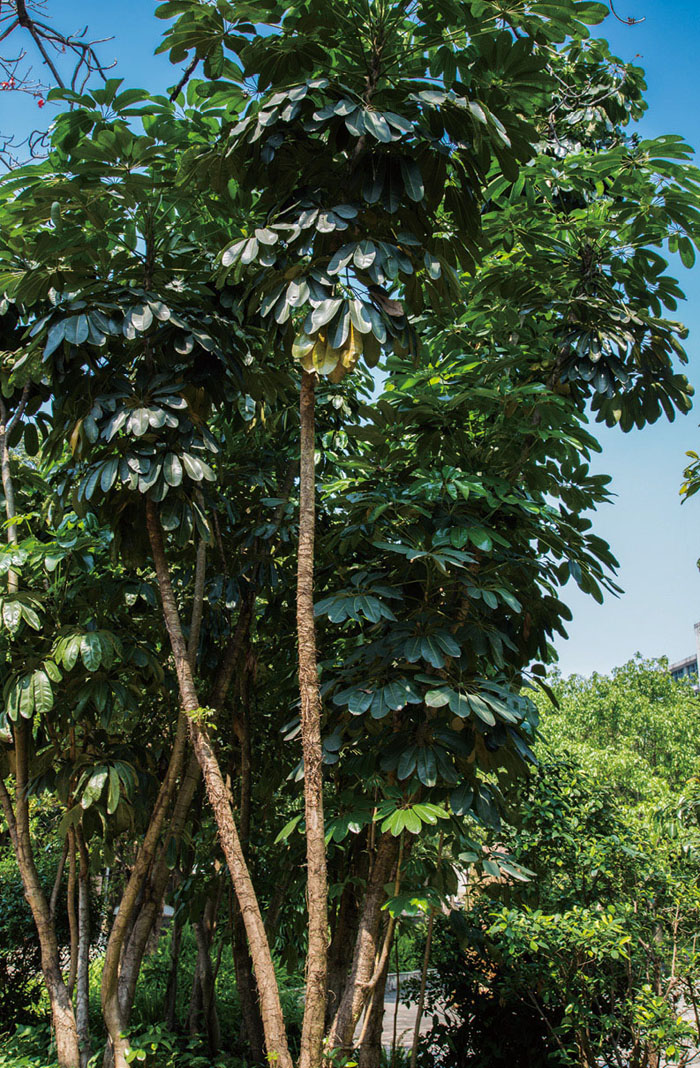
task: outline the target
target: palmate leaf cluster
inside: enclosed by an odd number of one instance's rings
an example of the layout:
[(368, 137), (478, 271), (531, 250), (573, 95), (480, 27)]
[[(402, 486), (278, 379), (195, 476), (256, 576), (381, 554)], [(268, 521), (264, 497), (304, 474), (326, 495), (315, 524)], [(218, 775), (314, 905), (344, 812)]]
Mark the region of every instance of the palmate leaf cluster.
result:
[[(663, 318), (681, 296), (662, 256), (677, 247), (689, 263), (697, 233), (697, 176), (678, 141), (638, 142), (624, 127), (641, 112), (641, 75), (616, 64), (586, 28), (605, 14), (600, 3), (372, 3), (339, 2), (216, 4), (177, 0), (158, 9), (172, 23), (164, 39), (174, 61), (198, 58), (202, 67), (175, 104), (111, 82), (92, 94), (61, 94), (73, 108), (56, 119), (49, 158), (0, 184), (3, 393), (11, 412), (28, 389), (26, 415), (11, 443), (27, 472), (27, 508), (42, 518), (8, 555), (22, 592), (4, 601), (5, 715), (32, 719), (42, 788), (59, 790), (69, 816), (108, 840), (138, 818), (134, 775), (152, 791), (174, 725), (176, 705), (152, 580), (143, 501), (158, 505), (183, 619), (191, 603), (197, 543), (208, 544), (204, 623), (196, 652), (198, 676), (209, 684), (242, 605), (254, 600), (252, 642), (257, 659), (259, 850), (274, 862), (274, 836), (302, 854), (293, 602), (299, 369), (317, 371), (317, 604), (331, 857), (373, 824), (396, 835), (445, 836), (447, 852), (476, 858), (475, 824), (498, 832), (512, 784), (532, 764), (538, 712), (530, 699), (570, 615), (561, 588), (571, 580), (598, 600), (615, 590), (613, 556), (585, 513), (607, 500), (607, 479), (588, 468), (597, 443), (587, 424), (587, 407), (626, 429), (688, 407), (680, 326)], [(231, 759), (237, 742), (223, 719), (215, 736), (221, 755)], [(80, 756), (71, 755), (67, 740), (78, 725)], [(61, 545), (64, 523), (77, 532), (75, 544)], [(144, 752), (133, 750), (146, 724)]]

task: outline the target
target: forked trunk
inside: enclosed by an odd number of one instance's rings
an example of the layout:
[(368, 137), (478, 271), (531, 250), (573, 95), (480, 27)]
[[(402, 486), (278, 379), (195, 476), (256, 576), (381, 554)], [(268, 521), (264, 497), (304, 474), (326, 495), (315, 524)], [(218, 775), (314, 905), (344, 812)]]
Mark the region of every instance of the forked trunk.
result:
[(206, 722), (206, 711), (200, 707), (166, 559), (161, 525), (154, 501), (147, 499), (147, 525), (166, 626), (175, 664), (182, 710), (188, 720), (190, 739), (200, 766), (224, 853), (242, 913), (256, 974), (268, 1058), (279, 1068), (292, 1068), (274, 967), (256, 895), (243, 854), (233, 813), (232, 800), (211, 742)]
[(314, 429), (315, 375), (302, 370), (300, 401), (300, 485), (297, 584), (297, 620), (302, 748), (303, 752), (307, 866), (308, 946), (306, 968), (306, 995), (301, 1042), (300, 1068), (321, 1068), (325, 1015), (328, 935), (327, 876), (323, 798), (323, 756), (321, 734), (321, 705), (319, 689), (313, 604), (315, 509), (315, 440)]
[(382, 907), (386, 897), (385, 885), (391, 878), (399, 851), (399, 840), (386, 831), (379, 839), (374, 863), (362, 904), (360, 923), (356, 939), (350, 975), (330, 1031), (329, 1042), (331, 1048), (349, 1052), (352, 1048), (355, 1028), (371, 992), (376, 961), (380, 952)]

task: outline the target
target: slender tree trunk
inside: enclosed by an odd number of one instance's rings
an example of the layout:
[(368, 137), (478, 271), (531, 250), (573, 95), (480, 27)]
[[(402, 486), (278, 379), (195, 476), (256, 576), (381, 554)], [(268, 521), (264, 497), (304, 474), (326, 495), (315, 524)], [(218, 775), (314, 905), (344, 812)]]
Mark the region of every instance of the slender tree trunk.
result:
[(0, 779), (0, 802), (9, 829), (23, 884), (25, 896), (31, 909), (39, 939), (43, 975), (48, 992), (56, 1041), (57, 1058), (60, 1068), (79, 1068), (80, 1060), (76, 1022), (71, 1000), (61, 972), (55, 927), (51, 918), (49, 904), (43, 891), (36, 866), (29, 831), (29, 811), (27, 793), (28, 743), (27, 734), (30, 726), (22, 719), (14, 726), (16, 765), (14, 810), (4, 782)]
[(167, 1029), (174, 1032), (177, 1022), (177, 993), (179, 961), (182, 933), (182, 924), (179, 916), (176, 911), (172, 921), (170, 948), (170, 968), (165, 997), (165, 1016)]
[(315, 374), (302, 370), (300, 401), (300, 485), (297, 584), (297, 620), (302, 747), (303, 751), (307, 865), (308, 946), (306, 968), (306, 996), (301, 1041), (300, 1068), (321, 1068), (325, 1015), (328, 933), (327, 896), (327, 875), (323, 797), (323, 756), (321, 734), (321, 703), (319, 689), (313, 601), (314, 574), (315, 498)]
[(77, 828), (75, 832), (79, 857), (78, 886), (78, 949), (76, 995), (76, 1020), (80, 1052), (80, 1060), (81, 1068), (86, 1068), (91, 1055), (91, 1047), (89, 1025), (89, 977), (90, 925), (89, 858), (87, 847), (81, 829)]
[(69, 870), (67, 892), (67, 911), (70, 941), (70, 959), (67, 985), (69, 996), (73, 999), (78, 966), (79, 937), (77, 903), (77, 866), (75, 830), (70, 828), (67, 835), (69, 850)]
[(420, 990), (414, 1029), (411, 1058), (411, 1068), (416, 1068), (421, 1023), (424, 1009), (427, 978), (431, 951), (434, 920), (434, 911), (431, 907), (428, 920), (426, 942), (421, 974)]
[(241, 1010), (241, 1038), (247, 1046), (251, 1061), (256, 1064), (264, 1061), (264, 1037), (259, 1005), (256, 994), (255, 981), (248, 949), (243, 921), (237, 901), (232, 899), (230, 906), (232, 933), (232, 952), (237, 991)]
[(198, 951), (193, 988), (189, 1025), (191, 1035), (197, 1035), (203, 1029), (207, 1037), (208, 1054), (213, 1058), (220, 1048), (221, 1038), (216, 1002), (215, 979), (211, 956), (211, 949), (215, 925), (215, 915), (218, 909), (219, 891), (218, 886), (214, 897), (210, 897), (205, 907), (203, 918), (194, 925)]
[[(264, 1061), (264, 1039), (262, 1023), (255, 985), (255, 979), (242, 916), (238, 904), (233, 895), (229, 894), (229, 912), (231, 931), (231, 944), (237, 990), (241, 1009), (241, 1037), (253, 1062), (258, 1063)], [(240, 745), (240, 799), (239, 820), (241, 845), (245, 859), (248, 861), (251, 815), (252, 789), (252, 746), (250, 724), (250, 685), (255, 673), (255, 658), (248, 642), (240, 678), (240, 710), (238, 716), (234, 715), (234, 730)], [(246, 613), (249, 625), (252, 616), (252, 611)]]
[(205, 711), (201, 709), (189, 661), (176, 602), (170, 579), (160, 522), (155, 503), (147, 498), (147, 524), (166, 626), (174, 658), (182, 709), (188, 720), (190, 738), (201, 769), (224, 853), (244, 920), (256, 974), (268, 1057), (276, 1060), (277, 1068), (292, 1068), (274, 967), (257, 899), (243, 854), (232, 809), (232, 801), (210, 740), (205, 718)]
[(55, 920), (56, 911), (58, 902), (59, 895), (69, 849), (68, 836), (66, 836), (54, 883), (50, 897), (49, 906), (51, 919)]
[(398, 839), (387, 832), (380, 837), (374, 863), (362, 904), (360, 922), (354, 950), (352, 966), (343, 996), (331, 1028), (329, 1039), (330, 1046), (348, 1053), (352, 1048), (355, 1028), (372, 988), (372, 979), (379, 950), (382, 906), (386, 898), (385, 884), (390, 880), (397, 858), (399, 847)]

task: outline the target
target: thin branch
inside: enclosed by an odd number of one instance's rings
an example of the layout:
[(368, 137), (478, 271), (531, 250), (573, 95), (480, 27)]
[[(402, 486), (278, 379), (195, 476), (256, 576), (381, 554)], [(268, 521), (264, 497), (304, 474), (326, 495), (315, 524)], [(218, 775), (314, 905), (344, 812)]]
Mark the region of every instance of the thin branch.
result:
[(630, 26), (639, 24), (645, 21), (645, 17), (636, 18), (634, 17), (621, 17), (616, 11), (614, 5), (614, 0), (609, 0), (610, 10), (615, 18), (624, 25)]
[(181, 78), (170, 94), (169, 98), (170, 102), (174, 102), (177, 98), (182, 90), (185, 86), (194, 72), (199, 62), (199, 58), (196, 54), (185, 69)]

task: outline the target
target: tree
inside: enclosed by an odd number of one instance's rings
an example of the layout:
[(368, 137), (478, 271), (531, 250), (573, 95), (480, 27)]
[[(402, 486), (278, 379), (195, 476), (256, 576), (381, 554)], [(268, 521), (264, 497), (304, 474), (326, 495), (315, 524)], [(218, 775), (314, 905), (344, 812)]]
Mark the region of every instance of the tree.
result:
[[(164, 612), (152, 638), (168, 670), (154, 740), (163, 739), (155, 800), (128, 865), (103, 971), (103, 1012), (117, 1068), (127, 1063), (129, 1018), (143, 953), (170, 882), (169, 856), (179, 851), (201, 768), (247, 936), (269, 1056), (292, 1063), (270, 946), (274, 898), (253, 859), (261, 849), (283, 888), (279, 860), (306, 850), (309, 928), (296, 909), (284, 953), (306, 954), (308, 984), (300, 1063), (319, 1065), (322, 1044), (348, 1053), (361, 1012), (374, 1013), (396, 924), (418, 887), (440, 870), (481, 849), (472, 821), (499, 836), (508, 795), (532, 758), (536, 712), (522, 689), (529, 675), (542, 684), (552, 636), (569, 616), (559, 589), (571, 577), (596, 597), (612, 587), (614, 559), (582, 513), (606, 498), (606, 481), (587, 470), (595, 439), (586, 426), (586, 403), (625, 427), (687, 408), (688, 386), (675, 372), (679, 327), (662, 319), (657, 293), (672, 303), (680, 291), (664, 273), (657, 248), (694, 237), (696, 184), (685, 146), (666, 140), (640, 147), (622, 128), (641, 109), (639, 72), (618, 73), (603, 44), (589, 44), (583, 19), (602, 17), (603, 5), (536, 4), (497, 15), (490, 4), (345, 5), (200, 4), (177, 0), (160, 11), (178, 19), (163, 43), (191, 77), (177, 105), (110, 82), (92, 93), (55, 93), (73, 108), (56, 122), (49, 159), (5, 181), (2, 287), (11, 301), (7, 396), (32, 399), (23, 439), (40, 436), (61, 505), (110, 532), (117, 566), (143, 589), (155, 580)], [(254, 754), (247, 695), (258, 648), (265, 661), (263, 720)], [(296, 569), (302, 720), (289, 723), (295, 621), (289, 594)], [(331, 878), (331, 996), (326, 998), (327, 869)], [(321, 658), (317, 665), (311, 591), (315, 571), (324, 596), (317, 605)], [(239, 925), (237, 963), (240, 990), (253, 973)], [(299, 452), (299, 551), (289, 539)], [(500, 853), (482, 863), (491, 876), (514, 865)], [(33, 727), (52, 722), (52, 709), (32, 708)], [(427, 897), (430, 909), (445, 899), (445, 879)], [(274, 812), (277, 848), (259, 813)], [(288, 751), (300, 730), (303, 767)], [(235, 801), (225, 777), (241, 784)], [(381, 359), (382, 381), (369, 373)]]

